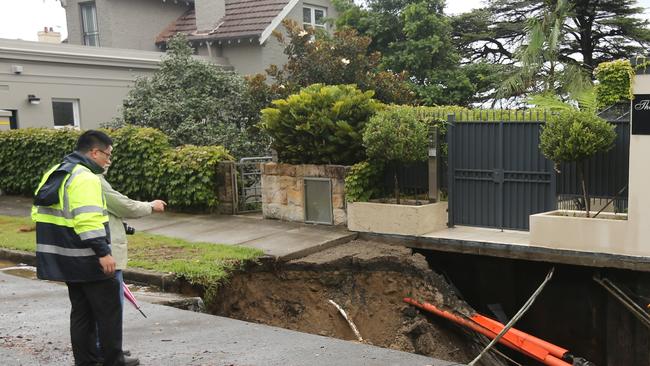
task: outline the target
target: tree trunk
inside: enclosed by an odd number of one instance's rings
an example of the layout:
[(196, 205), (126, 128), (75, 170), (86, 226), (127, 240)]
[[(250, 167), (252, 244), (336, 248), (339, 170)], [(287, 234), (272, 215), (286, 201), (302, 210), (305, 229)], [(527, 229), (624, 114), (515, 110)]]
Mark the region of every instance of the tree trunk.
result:
[(586, 185), (585, 168), (584, 170), (585, 161), (580, 161), (582, 162), (577, 162), (578, 173), (581, 184), (583, 195), (584, 200), (585, 204), (586, 216), (588, 219), (590, 216), (590, 198), (587, 189)]
[(398, 183), (397, 170), (397, 164), (395, 164), (394, 169), (394, 192), (397, 205), (398, 204), (400, 204), (400, 196)]

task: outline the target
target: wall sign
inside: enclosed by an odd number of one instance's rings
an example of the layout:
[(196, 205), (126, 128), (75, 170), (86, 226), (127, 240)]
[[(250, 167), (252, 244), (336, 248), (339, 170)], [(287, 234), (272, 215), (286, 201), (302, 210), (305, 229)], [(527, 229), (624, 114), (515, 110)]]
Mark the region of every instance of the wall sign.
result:
[(635, 95), (632, 104), (632, 135), (650, 135), (650, 94), (641, 94), (639, 95)]

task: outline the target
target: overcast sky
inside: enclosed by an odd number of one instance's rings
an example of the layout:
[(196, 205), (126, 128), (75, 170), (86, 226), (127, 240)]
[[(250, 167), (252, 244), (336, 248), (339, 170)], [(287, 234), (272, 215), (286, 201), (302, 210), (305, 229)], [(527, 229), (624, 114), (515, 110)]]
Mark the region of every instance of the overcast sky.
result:
[[(37, 40), (37, 32), (45, 27), (52, 27), (54, 30), (62, 33), (62, 39), (67, 38), (67, 32), (65, 18), (65, 12), (58, 0), (0, 0), (0, 13), (2, 17), (0, 21), (0, 38), (31, 40)], [(446, 12), (450, 14), (458, 14), (482, 6), (483, 0), (447, 0)], [(639, 5), (647, 9), (645, 16), (650, 19), (650, 0), (638, 0)]]

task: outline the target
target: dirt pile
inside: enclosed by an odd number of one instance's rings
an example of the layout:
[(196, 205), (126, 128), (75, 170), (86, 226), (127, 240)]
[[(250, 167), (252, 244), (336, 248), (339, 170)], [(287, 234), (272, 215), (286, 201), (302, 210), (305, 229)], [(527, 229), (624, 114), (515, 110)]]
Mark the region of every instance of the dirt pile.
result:
[(431, 319), (403, 302), (403, 297), (410, 297), (469, 315), (474, 311), (463, 301), (459, 299), (444, 278), (430, 270), (424, 257), (418, 254), (412, 254), (408, 248), (367, 241), (355, 241), (304, 258), (279, 265), (272, 269), (261, 267), (235, 275), (228, 284), (219, 289), (215, 302), (206, 305), (209, 313), (331, 337), (349, 340), (356, 340), (355, 334), (336, 308), (327, 300), (333, 300), (345, 310), (358, 329), (365, 342), (374, 345), (427, 355), (440, 359), (466, 363), (473, 358), (481, 347), (472, 336), (439, 319)]

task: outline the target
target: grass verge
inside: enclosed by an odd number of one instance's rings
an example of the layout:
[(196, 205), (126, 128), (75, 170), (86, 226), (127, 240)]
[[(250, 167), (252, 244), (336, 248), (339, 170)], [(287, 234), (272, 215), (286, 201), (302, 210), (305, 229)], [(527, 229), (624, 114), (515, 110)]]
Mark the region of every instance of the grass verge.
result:
[[(128, 237), (129, 245), (129, 267), (145, 269), (166, 273), (170, 272), (189, 281), (194, 284), (202, 285), (209, 292), (228, 278), (230, 272), (237, 269), (246, 262), (254, 260), (264, 253), (259, 250), (245, 247), (206, 243), (192, 243), (182, 240), (163, 236), (145, 233), (138, 233)], [(0, 215), (0, 248), (35, 252), (35, 234), (33, 230), (33, 224), (30, 218), (4, 216)]]

